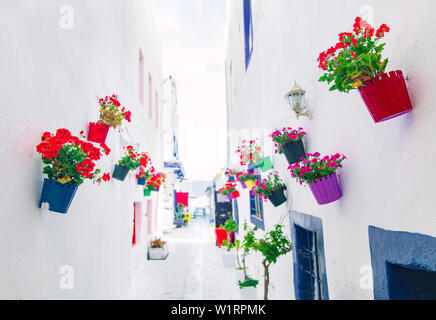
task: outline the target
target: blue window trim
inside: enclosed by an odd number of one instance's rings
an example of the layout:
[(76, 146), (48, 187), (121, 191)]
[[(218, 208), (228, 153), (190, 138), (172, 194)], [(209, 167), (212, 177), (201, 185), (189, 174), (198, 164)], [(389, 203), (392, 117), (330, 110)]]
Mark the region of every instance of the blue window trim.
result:
[(320, 272), (323, 290), (322, 295), (324, 300), (329, 300), (325, 258), (324, 249), (324, 240), (322, 222), (320, 218), (295, 211), (291, 211), (290, 217), (291, 235), (291, 240), (295, 247), (292, 251), (293, 255), (294, 289), (296, 300), (302, 300), (302, 295), (299, 289), (301, 285), (301, 278), (297, 251), (296, 246), (297, 248), (296, 225), (312, 232), (316, 232), (317, 237), (318, 251), (321, 261)]
[(173, 155), (175, 159), (179, 159), (178, 150), (178, 142), (175, 134), (173, 134)]
[[(251, 223), (252, 223), (260, 229), (265, 231), (264, 217), (263, 206), (263, 200), (257, 196), (254, 196), (250, 194), (250, 219)], [(259, 202), (260, 215), (262, 219), (257, 218), (256, 215), (257, 214), (256, 210), (256, 206), (255, 203), (257, 197)]]
[(387, 263), (395, 264), (404, 267), (421, 270), (436, 272), (436, 238), (430, 236), (417, 233), (412, 233), (400, 231), (389, 231), (373, 226), (369, 226), (368, 230), (371, 255), (371, 261), (373, 272), (373, 287), (375, 300), (390, 300), (390, 294), (389, 274)]
[(245, 55), (245, 68), (247, 71), (251, 58), (251, 57), (253, 50), (253, 32), (252, 11), (251, 0), (244, 0), (243, 2), (244, 24), (244, 33)]
[(237, 223), (237, 227), (235, 232), (238, 233), (239, 231), (239, 219), (238, 204), (237, 199), (233, 199), (232, 202), (232, 210), (233, 218), (236, 222)]

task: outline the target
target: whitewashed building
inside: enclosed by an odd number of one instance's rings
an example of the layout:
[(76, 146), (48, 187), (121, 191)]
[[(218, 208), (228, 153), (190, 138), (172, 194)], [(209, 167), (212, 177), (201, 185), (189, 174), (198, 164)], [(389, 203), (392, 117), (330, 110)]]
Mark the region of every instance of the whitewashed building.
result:
[[(271, 267), (270, 299), (374, 299), (435, 297), (436, 235), (435, 163), (436, 157), (434, 126), (436, 115), (434, 104), (434, 84), (436, 80), (436, 47), (432, 41), (436, 30), (436, 3), (431, 0), (416, 2), (406, 1), (350, 1), (334, 0), (322, 5), (317, 1), (275, 0), (229, 0), (226, 39), (226, 73), (228, 124), (228, 168), (236, 167), (239, 161), (234, 151), (242, 139), (260, 137), (265, 156), (272, 156), (274, 166), (286, 183), (288, 203), (276, 208), (264, 201), (261, 215), (266, 232), (282, 221), (295, 249)], [(321, 74), (316, 60), (320, 52), (337, 42), (338, 32), (351, 31), (356, 15), (365, 18), (377, 26), (385, 22), (392, 29), (385, 39), (387, 43), (383, 55), (390, 59), (387, 71), (403, 70), (413, 107), (412, 113), (375, 125), (356, 89), (349, 94), (328, 91), (328, 85), (317, 81)], [(284, 155), (275, 154), (268, 133), (286, 126), (303, 127), (308, 133), (304, 141), (306, 152), (328, 154), (341, 153), (347, 156), (339, 175), (343, 196), (336, 202), (321, 206), (317, 204), (308, 186), (301, 186), (291, 178)], [(303, 117), (297, 118), (284, 97), (295, 81), (306, 90), (307, 105), (312, 113), (312, 118)], [(240, 225), (245, 220), (251, 225), (252, 213), (248, 191), (243, 191), (237, 201)], [(311, 265), (301, 265), (301, 235), (311, 241)], [(258, 255), (250, 256), (249, 273), (259, 280), (263, 279), (263, 269)]]
[(182, 163), (179, 158), (179, 150), (178, 146), (179, 136), (179, 120), (177, 98), (177, 85), (175, 80), (171, 75), (163, 80), (162, 91), (163, 96), (162, 105), (162, 149), (164, 165), (164, 172), (167, 176), (166, 181), (162, 187), (161, 194), (159, 222), (160, 222), (159, 229), (161, 233), (170, 230), (174, 227), (174, 214), (176, 206), (175, 192), (180, 191), (181, 186), (181, 182), (184, 177), (184, 168)]
[(0, 32), (3, 45), (0, 55), (2, 97), (0, 104), (2, 141), (0, 145), (3, 174), (0, 191), (2, 206), (2, 217), (0, 225), (0, 299), (110, 299), (127, 297), (131, 284), (132, 271), (140, 269), (146, 262), (147, 239), (158, 231), (158, 193), (151, 198), (145, 198), (132, 172), (124, 182), (112, 180), (99, 186), (86, 182), (80, 186), (66, 215), (40, 209), (38, 205), (43, 179), (41, 158), (35, 149), (43, 132), (66, 128), (76, 135), (82, 130), (87, 131), (89, 122), (98, 120), (99, 111), (98, 98), (117, 93), (121, 103), (132, 111), (132, 122), (123, 126), (123, 133), (110, 129), (106, 142), (113, 152), (99, 163), (104, 172), (111, 171), (121, 155), (122, 147), (131, 144), (139, 150), (148, 152), (157, 170), (163, 170), (163, 160), (161, 146), (161, 46), (155, 30), (150, 1), (95, 0), (91, 1), (67, 1), (44, 0), (40, 1), (0, 1)]

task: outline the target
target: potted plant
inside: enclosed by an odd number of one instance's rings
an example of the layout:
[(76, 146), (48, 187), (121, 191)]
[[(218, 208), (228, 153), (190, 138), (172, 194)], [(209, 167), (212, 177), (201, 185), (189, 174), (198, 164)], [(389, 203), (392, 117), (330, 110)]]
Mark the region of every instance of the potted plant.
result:
[[(226, 230), (234, 224), (236, 225), (236, 223), (232, 218), (233, 222), (231, 220), (227, 225), (227, 229), (226, 227), (225, 229), (223, 225), (218, 226), (215, 230), (217, 244), (220, 249), (222, 245), (224, 240), (226, 240), (229, 242), (233, 242), (232, 240), (234, 237), (234, 231), (235, 230), (231, 231)], [(227, 213), (227, 214), (230, 218), (231, 214), (232, 213), (228, 212)], [(228, 218), (225, 223), (229, 220)], [(236, 227), (235, 225), (235, 229), (236, 231)]]
[(333, 202), (341, 198), (342, 194), (339, 185), (336, 170), (342, 166), (342, 161), (348, 158), (338, 153), (334, 155), (326, 155), (322, 159), (320, 153), (317, 152), (313, 154), (306, 154), (307, 157), (302, 162), (298, 162), (288, 167), (291, 173), (292, 177), (298, 180), (301, 185), (304, 182), (308, 184), (317, 202), (321, 205)]
[(221, 188), (219, 189), (219, 193), (224, 196), (227, 196), (228, 200), (230, 200), (238, 198), (240, 196), (239, 191), (236, 190), (236, 183), (229, 180), (228, 180), (225, 185)]
[(100, 143), (104, 143), (108, 133), (109, 127), (115, 128), (121, 125), (123, 120), (128, 120), (126, 121), (131, 122), (131, 112), (121, 105), (116, 94), (111, 95), (113, 96), (107, 96), (99, 99), (100, 111), (99, 120), (95, 123), (91, 121), (89, 125), (88, 140), (94, 142)]
[(261, 148), (259, 144), (257, 142), (258, 138), (254, 140), (249, 140), (251, 141), (244, 140), (242, 141), (242, 145), (237, 148), (236, 153), (239, 153), (240, 160), (240, 164), (243, 166), (248, 166), (249, 170), (253, 171), (261, 157)]
[(258, 179), (259, 175), (253, 172), (254, 171), (247, 170), (249, 171), (243, 171), (237, 175), (236, 176), (241, 185), (244, 189), (249, 188), (247, 189), (251, 190), (256, 186), (256, 182)]
[(135, 170), (141, 166), (146, 167), (148, 163), (150, 157), (145, 153), (140, 153), (136, 152), (134, 148), (130, 145), (124, 148), (127, 153), (121, 158), (115, 166), (114, 171), (112, 175), (113, 178), (122, 181), (124, 181), (126, 177), (129, 172)]
[(161, 240), (161, 238), (155, 238), (154, 240), (150, 241), (148, 249), (148, 260), (164, 260), (168, 257), (169, 253), (168, 247), (167, 243)]
[(164, 173), (160, 172), (155, 173), (154, 167), (153, 169), (152, 167), (150, 173), (148, 176), (146, 180), (146, 185), (145, 189), (151, 192), (152, 191), (158, 191), (160, 190), (160, 186), (165, 182), (166, 176)]
[(139, 171), (136, 175), (137, 183), (139, 185), (143, 185), (143, 187), (146, 183), (147, 179), (151, 174), (151, 169), (146, 169), (145, 167), (141, 166), (139, 167)]
[(226, 169), (225, 173), (225, 177), (226, 176), (228, 180), (233, 182), (236, 181), (236, 176), (242, 171), (231, 169)]
[(95, 168), (95, 162), (99, 160), (102, 156), (102, 152), (108, 156), (110, 150), (104, 143), (100, 144), (100, 148), (95, 146), (91, 143), (83, 140), (76, 136), (71, 135), (70, 131), (66, 129), (58, 129), (55, 134), (46, 131), (42, 136), (41, 141), (36, 147), (36, 151), (41, 155), (44, 164), (43, 173), (48, 176), (44, 180), (39, 207), (46, 208), (51, 211), (62, 213), (67, 213), (69, 207), (78, 187), (87, 179), (99, 183), (110, 180), (110, 174), (106, 173), (100, 176), (101, 169)]
[(252, 277), (246, 276), (244, 280), (240, 281), (238, 281), (240, 289), (241, 289), (241, 299), (244, 300), (256, 300), (257, 298), (257, 286), (259, 282), (260, 281), (250, 278)]
[(373, 119), (376, 123), (396, 117), (411, 111), (412, 107), (402, 71), (398, 70), (387, 73), (385, 71), (389, 59), (382, 59), (382, 53), (386, 44), (380, 41), (390, 29), (387, 25), (383, 24), (376, 30), (361, 18), (356, 17), (353, 32), (344, 32), (339, 34), (339, 42), (334, 46), (318, 55), (319, 67), (325, 72), (318, 80), (332, 85), (329, 89), (347, 93), (352, 90), (357, 88)]
[(294, 129), (290, 127), (286, 127), (281, 130), (276, 130), (270, 135), (274, 142), (276, 148), (275, 153), (284, 154), (289, 164), (292, 164), (301, 160), (305, 155), (305, 151), (303, 143), (303, 138), (306, 134), (303, 128)]
[(252, 194), (262, 197), (266, 200), (267, 198), (276, 207), (282, 204), (288, 200), (285, 196), (284, 191), (286, 188), (286, 186), (280, 178), (277, 172), (272, 172), (266, 177), (268, 178), (256, 182), (256, 187), (252, 190)]
[(269, 276), (269, 268), (271, 264), (275, 264), (280, 256), (285, 255), (292, 250), (292, 245), (288, 239), (285, 235), (282, 230), (282, 225), (277, 224), (274, 229), (270, 231), (262, 238), (256, 240), (252, 247), (253, 250), (261, 253), (263, 257), (262, 264), (264, 268), (264, 300), (268, 300)]
[[(253, 229), (249, 229), (245, 221), (243, 228), (245, 232), (244, 236), (242, 241), (236, 240), (235, 241), (236, 255), (236, 259), (238, 267), (236, 270), (237, 272), (237, 276), (238, 282), (243, 282), (249, 277), (247, 273), (246, 258), (256, 241), (255, 233), (258, 229), (256, 225)], [(240, 255), (241, 250), (242, 254)]]
[(224, 224), (221, 229), (224, 229), (226, 232), (226, 237), (227, 238), (222, 241), (222, 245), (227, 247), (227, 250), (223, 251), (222, 254), (223, 261), (224, 267), (234, 267), (235, 265), (236, 255), (235, 253), (231, 251), (235, 246), (233, 241), (232, 240), (233, 235), (237, 227), (237, 224), (235, 220), (231, 218), (228, 218)]

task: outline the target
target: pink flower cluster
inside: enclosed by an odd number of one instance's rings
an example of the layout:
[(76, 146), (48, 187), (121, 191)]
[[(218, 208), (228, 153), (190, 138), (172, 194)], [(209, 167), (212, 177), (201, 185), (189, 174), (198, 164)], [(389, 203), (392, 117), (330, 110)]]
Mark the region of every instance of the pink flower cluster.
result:
[(303, 156), (300, 162), (293, 164), (288, 167), (292, 177), (300, 181), (300, 185), (304, 182), (311, 183), (320, 178), (334, 173), (338, 168), (342, 167), (341, 162), (347, 158), (346, 156), (341, 154), (337, 153), (333, 155), (327, 155), (321, 158), (321, 154), (318, 152), (311, 154), (307, 153), (305, 159)]
[(277, 130), (273, 132), (270, 136), (273, 140), (275, 144), (276, 149), (275, 152), (276, 153), (280, 152), (280, 147), (290, 142), (293, 142), (301, 140), (306, 134), (306, 133), (302, 127), (297, 128), (299, 129), (294, 129), (290, 127), (285, 127), (281, 130)]

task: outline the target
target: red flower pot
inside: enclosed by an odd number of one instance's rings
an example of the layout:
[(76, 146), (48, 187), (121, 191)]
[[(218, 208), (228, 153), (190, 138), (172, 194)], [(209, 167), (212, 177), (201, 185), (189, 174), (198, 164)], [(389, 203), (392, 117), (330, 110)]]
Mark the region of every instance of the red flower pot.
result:
[(383, 121), (402, 115), (411, 111), (412, 107), (410, 99), (403, 75), (402, 71), (398, 70), (382, 74), (380, 78), (374, 78), (365, 82), (363, 86), (358, 87), (360, 94), (366, 105), (375, 123)]
[[(217, 228), (215, 229), (217, 244), (220, 249), (223, 242), (223, 240), (227, 240), (227, 230), (219, 228)], [(230, 234), (230, 240), (232, 241), (233, 239), (234, 231), (231, 231)]]
[(88, 140), (89, 141), (100, 143), (105, 143), (109, 128), (109, 126), (104, 124), (91, 122), (89, 123)]

